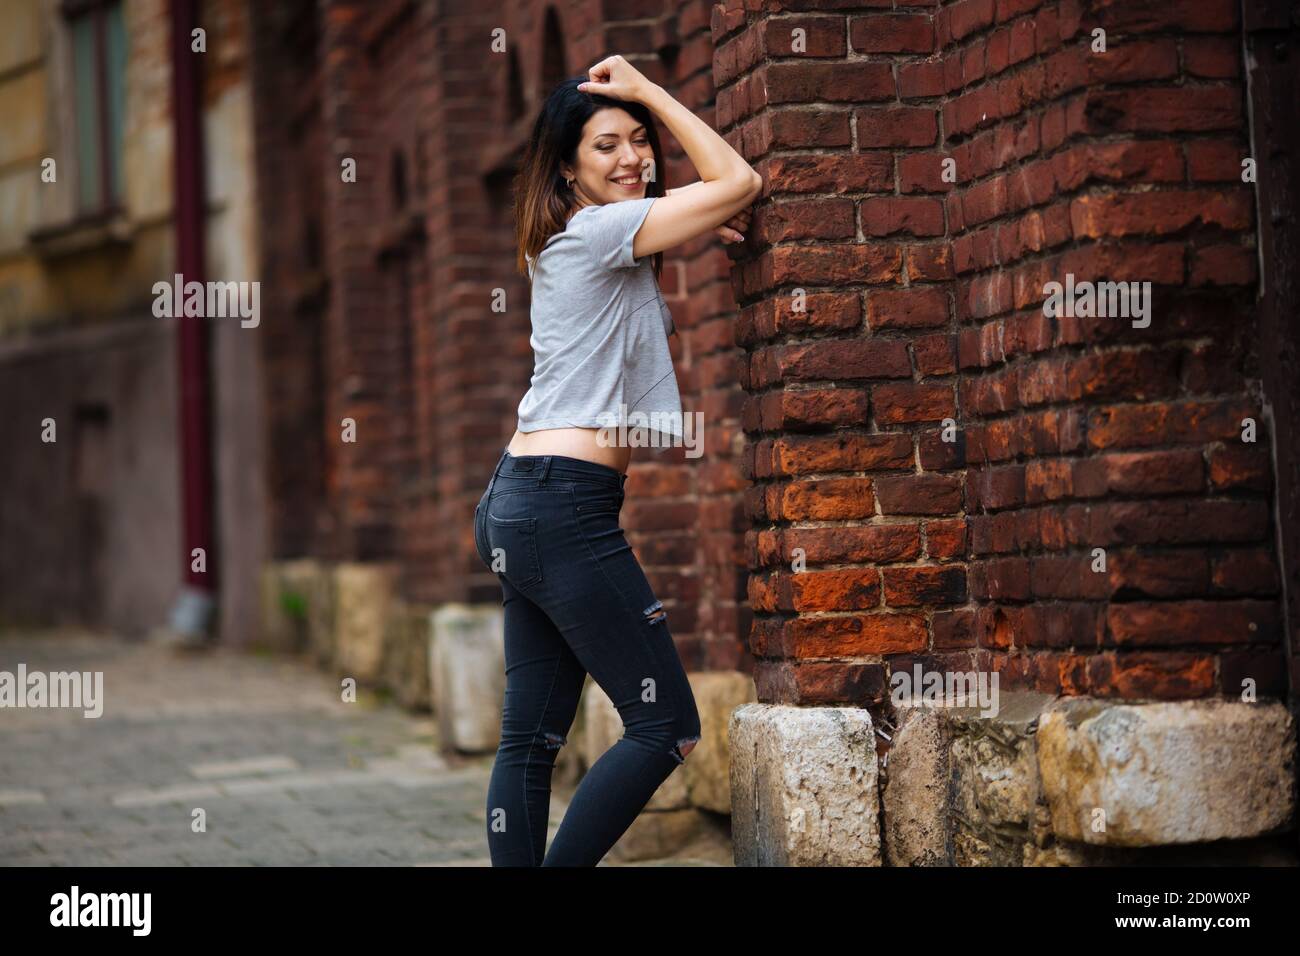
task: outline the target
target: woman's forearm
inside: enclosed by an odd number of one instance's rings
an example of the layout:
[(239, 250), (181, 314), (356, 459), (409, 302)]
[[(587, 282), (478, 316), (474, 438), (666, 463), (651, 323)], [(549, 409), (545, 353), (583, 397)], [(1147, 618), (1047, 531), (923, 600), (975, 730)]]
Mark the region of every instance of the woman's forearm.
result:
[(761, 180), (749, 164), (719, 135), (703, 121), (656, 84), (650, 84), (640, 101), (658, 116), (679, 142), (704, 182), (731, 180), (744, 189), (751, 189), (756, 183), (761, 189)]

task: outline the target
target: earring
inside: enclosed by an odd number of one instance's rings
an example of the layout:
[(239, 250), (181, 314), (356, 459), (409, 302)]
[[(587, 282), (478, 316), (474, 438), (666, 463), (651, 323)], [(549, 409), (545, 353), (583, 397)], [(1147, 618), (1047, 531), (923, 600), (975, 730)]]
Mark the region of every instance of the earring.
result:
[(574, 180), (572, 179), (566, 179), (565, 181), (568, 188), (572, 188)]

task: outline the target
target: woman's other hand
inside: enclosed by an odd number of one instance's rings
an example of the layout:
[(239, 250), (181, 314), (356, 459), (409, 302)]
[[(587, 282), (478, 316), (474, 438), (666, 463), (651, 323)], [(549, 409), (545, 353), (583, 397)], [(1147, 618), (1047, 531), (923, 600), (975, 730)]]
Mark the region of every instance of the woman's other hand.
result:
[(746, 207), (726, 222), (719, 226), (714, 230), (722, 239), (725, 245), (744, 241), (744, 235), (750, 224), (752, 207)]
[(589, 71), (588, 80), (577, 87), (579, 91), (602, 95), (627, 101), (642, 102), (645, 94), (654, 85), (621, 55), (613, 55), (595, 64)]

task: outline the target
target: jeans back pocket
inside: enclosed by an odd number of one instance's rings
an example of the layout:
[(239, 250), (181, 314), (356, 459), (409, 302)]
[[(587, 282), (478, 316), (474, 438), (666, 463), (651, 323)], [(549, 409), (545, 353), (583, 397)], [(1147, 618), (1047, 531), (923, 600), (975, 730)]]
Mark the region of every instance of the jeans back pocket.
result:
[(536, 532), (537, 519), (533, 517), (503, 518), (488, 513), (486, 517), (487, 527), (486, 535), (489, 549), (494, 552), (499, 548), (503, 554), (504, 565), (500, 572), (517, 588), (522, 590), (541, 581), (542, 575)]

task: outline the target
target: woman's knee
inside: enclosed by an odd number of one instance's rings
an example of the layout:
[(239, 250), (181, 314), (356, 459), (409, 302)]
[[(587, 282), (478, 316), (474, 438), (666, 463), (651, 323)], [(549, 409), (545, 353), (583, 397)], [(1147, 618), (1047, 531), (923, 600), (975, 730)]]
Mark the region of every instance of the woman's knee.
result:
[(695, 747), (701, 738), (699, 734), (680, 738), (676, 741), (671, 752), (675, 759), (680, 763), (684, 763), (686, 757)]

